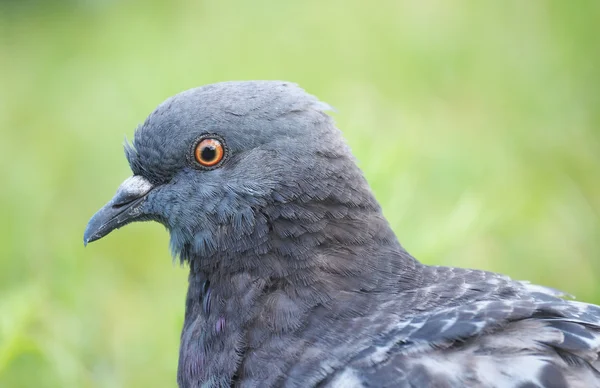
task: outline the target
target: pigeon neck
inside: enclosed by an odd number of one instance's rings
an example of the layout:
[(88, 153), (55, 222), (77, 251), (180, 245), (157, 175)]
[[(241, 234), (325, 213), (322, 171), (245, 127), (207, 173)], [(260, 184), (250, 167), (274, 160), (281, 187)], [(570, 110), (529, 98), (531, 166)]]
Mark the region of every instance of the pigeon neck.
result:
[[(354, 291), (371, 287), (379, 280), (389, 276), (395, 279), (398, 273), (414, 267), (418, 263), (401, 247), (370, 190), (362, 190), (335, 198), (303, 198), (258, 208), (248, 207), (246, 214), (252, 214), (253, 229), (241, 233), (234, 228), (227, 229), (217, 240), (221, 242), (208, 254), (196, 255), (191, 244), (187, 246), (185, 257), (193, 272), (205, 274), (213, 285), (230, 282), (232, 276), (243, 273), (270, 286), (280, 281), (293, 287), (310, 284), (316, 287), (320, 282), (329, 291)], [(206, 233), (202, 232), (191, 241), (203, 240)], [(207, 244), (201, 244), (205, 253)]]
[[(259, 373), (264, 362), (276, 363), (271, 354), (301, 352), (301, 344), (295, 340), (297, 332), (311, 321), (355, 316), (358, 311), (367, 311), (374, 307), (370, 293), (392, 294), (403, 288), (413, 288), (421, 265), (402, 249), (374, 201), (363, 201), (361, 207), (349, 203), (312, 201), (281, 204), (257, 211), (256, 229), (268, 231), (263, 235), (258, 234), (250, 238), (235, 236), (229, 244), (230, 249), (212, 257), (192, 258), (184, 326), (181, 339), (179, 373), (180, 385), (186, 386), (216, 378), (227, 387), (231, 381), (254, 379), (259, 383), (267, 379), (278, 379), (277, 375), (262, 377)], [(289, 364), (273, 368), (283, 373)]]

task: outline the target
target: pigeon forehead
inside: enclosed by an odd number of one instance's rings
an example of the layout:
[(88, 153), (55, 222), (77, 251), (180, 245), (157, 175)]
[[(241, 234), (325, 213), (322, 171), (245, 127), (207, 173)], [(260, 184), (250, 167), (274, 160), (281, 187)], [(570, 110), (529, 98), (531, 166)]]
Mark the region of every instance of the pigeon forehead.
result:
[(186, 156), (193, 145), (195, 139), (204, 134), (215, 133), (224, 138), (230, 150), (236, 152), (256, 147), (262, 144), (280, 139), (319, 135), (314, 133), (317, 129), (315, 122), (323, 120), (323, 111), (331, 108), (293, 83), (278, 81), (239, 81), (208, 85), (188, 90), (169, 98), (157, 107), (135, 132), (133, 146), (126, 145), (126, 155), (135, 174), (151, 173), (157, 175), (157, 180), (164, 179), (174, 171), (186, 164)]

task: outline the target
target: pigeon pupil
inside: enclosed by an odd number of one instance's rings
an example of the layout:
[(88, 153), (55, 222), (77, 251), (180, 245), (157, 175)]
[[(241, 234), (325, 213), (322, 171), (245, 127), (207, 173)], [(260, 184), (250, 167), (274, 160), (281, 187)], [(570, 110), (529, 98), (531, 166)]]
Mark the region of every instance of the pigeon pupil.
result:
[(215, 147), (211, 145), (209, 146), (205, 146), (201, 151), (201, 156), (204, 161), (209, 162), (213, 161), (216, 157), (217, 153)]

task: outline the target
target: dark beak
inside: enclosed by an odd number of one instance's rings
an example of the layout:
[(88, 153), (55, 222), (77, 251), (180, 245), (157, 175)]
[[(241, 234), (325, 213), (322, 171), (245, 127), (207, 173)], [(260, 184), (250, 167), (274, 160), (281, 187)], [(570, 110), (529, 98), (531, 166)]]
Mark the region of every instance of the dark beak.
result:
[(118, 189), (114, 197), (91, 218), (87, 225), (84, 235), (84, 245), (97, 240), (107, 235), (112, 231), (140, 218), (142, 214), (140, 207), (153, 187), (153, 186), (146, 178), (136, 175), (129, 178), (122, 183)]

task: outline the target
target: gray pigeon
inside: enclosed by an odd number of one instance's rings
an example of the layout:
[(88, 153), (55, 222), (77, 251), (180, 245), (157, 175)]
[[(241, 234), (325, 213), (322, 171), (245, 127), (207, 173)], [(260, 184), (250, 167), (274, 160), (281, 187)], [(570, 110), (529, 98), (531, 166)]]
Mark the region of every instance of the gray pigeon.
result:
[(133, 175), (120, 186), (114, 198), (92, 217), (83, 236), (86, 245), (131, 222), (153, 220), (162, 223), (169, 230), (171, 252), (190, 267), (184, 326), (182, 330), (177, 380), (180, 387), (587, 387), (600, 387), (600, 307), (565, 299), (560, 291), (511, 279), (503, 275), (476, 270), (422, 265), (401, 247), (340, 132), (325, 112), (330, 108), (292, 83), (273, 81), (219, 83), (185, 91), (164, 101), (136, 131), (133, 143), (124, 147)]

